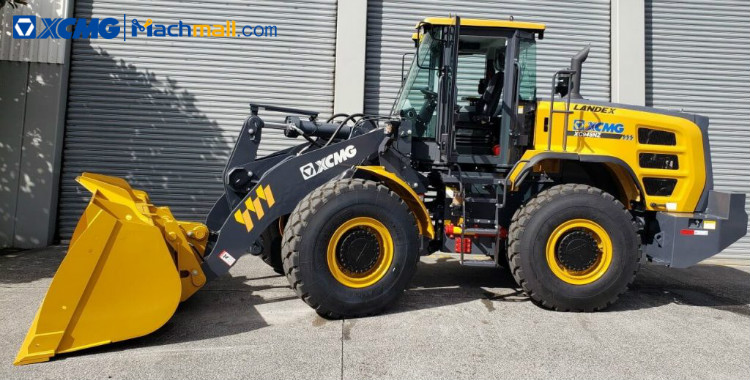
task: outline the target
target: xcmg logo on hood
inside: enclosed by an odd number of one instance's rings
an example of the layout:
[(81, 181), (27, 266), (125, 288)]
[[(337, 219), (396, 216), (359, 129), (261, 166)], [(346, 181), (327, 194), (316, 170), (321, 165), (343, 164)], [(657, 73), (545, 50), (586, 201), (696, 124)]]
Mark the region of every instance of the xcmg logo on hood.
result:
[(300, 167), (301, 174), (304, 180), (311, 178), (330, 168), (356, 156), (357, 152), (356, 148), (352, 145), (350, 145), (337, 152), (332, 153), (321, 159), (304, 165)]
[(573, 120), (573, 130), (576, 131), (605, 132), (603, 133), (615, 133), (620, 134), (624, 132), (624, 125), (620, 123), (611, 123), (592, 121), (579, 120)]

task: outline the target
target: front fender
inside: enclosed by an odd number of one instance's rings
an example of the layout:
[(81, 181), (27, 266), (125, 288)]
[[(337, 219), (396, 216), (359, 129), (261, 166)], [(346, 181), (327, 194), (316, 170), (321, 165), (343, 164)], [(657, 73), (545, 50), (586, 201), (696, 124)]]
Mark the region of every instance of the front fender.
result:
[(357, 170), (363, 171), (374, 176), (380, 180), (392, 191), (401, 197), (415, 216), (417, 220), (420, 234), (430, 239), (434, 239), (435, 233), (429, 213), (423, 202), (416, 193), (408, 184), (395, 174), (389, 171), (384, 166), (357, 166)]

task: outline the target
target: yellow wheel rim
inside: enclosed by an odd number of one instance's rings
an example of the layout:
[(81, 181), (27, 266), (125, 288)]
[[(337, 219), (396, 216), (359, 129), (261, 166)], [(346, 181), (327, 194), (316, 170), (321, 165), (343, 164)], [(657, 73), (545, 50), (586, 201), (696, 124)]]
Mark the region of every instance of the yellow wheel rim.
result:
[[(388, 271), (393, 261), (393, 241), (390, 233), (384, 224), (374, 218), (366, 217), (357, 217), (347, 221), (337, 228), (329, 241), (327, 249), (327, 264), (331, 273), (336, 280), (347, 287), (356, 288), (364, 288), (372, 285), (376, 283), (384, 277)], [(340, 244), (347, 234), (356, 230), (363, 230), (375, 236), (378, 242), (377, 258), (372, 266), (364, 272), (356, 273), (346, 268), (339, 259)]]
[[(567, 283), (575, 285), (584, 285), (592, 283), (601, 278), (608, 269), (612, 260), (613, 245), (608, 233), (598, 224), (590, 220), (584, 219), (574, 219), (565, 222), (558, 226), (551, 234), (546, 246), (546, 257), (548, 265), (552, 271), (558, 278)], [(592, 238), (596, 245), (597, 249), (596, 257), (593, 261), (586, 269), (580, 270), (576, 270), (568, 268), (561, 261), (558, 255), (558, 246), (561, 240), (567, 235), (574, 232), (583, 232)]]

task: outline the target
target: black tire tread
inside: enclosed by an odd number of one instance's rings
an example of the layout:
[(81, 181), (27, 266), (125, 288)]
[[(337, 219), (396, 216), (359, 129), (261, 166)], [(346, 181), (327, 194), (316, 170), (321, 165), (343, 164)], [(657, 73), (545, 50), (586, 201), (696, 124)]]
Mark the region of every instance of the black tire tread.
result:
[[(626, 292), (635, 279), (639, 265), (630, 276), (627, 285), (604, 303), (589, 309), (573, 309), (560, 306), (552, 301), (543, 299), (530, 288), (525, 278), (525, 274), (520, 264), (520, 255), (524, 254), (520, 250), (520, 242), (522, 234), (531, 217), (545, 205), (560, 197), (584, 193), (597, 195), (614, 204), (631, 220), (630, 226), (633, 231), (633, 236), (638, 237), (638, 227), (633, 217), (623, 204), (610, 194), (592, 186), (580, 184), (563, 184), (554, 186), (542, 191), (524, 205), (516, 210), (511, 220), (507, 253), (510, 270), (517, 283), (533, 302), (545, 308), (560, 311), (599, 311), (605, 309), (614, 303), (620, 296)], [(636, 262), (640, 262), (642, 253), (639, 240)]]
[(284, 273), (282, 256), (280, 247), (274, 247), (273, 240), (277, 238), (281, 240), (281, 235), (278, 231), (278, 225), (272, 224), (262, 235), (264, 245), (260, 255), (262, 261), (268, 265), (278, 274), (283, 275)]
[[(299, 270), (299, 249), (303, 232), (306, 228), (309, 217), (313, 215), (333, 197), (340, 194), (344, 191), (353, 191), (369, 189), (373, 188), (383, 196), (397, 199), (402, 207), (409, 208), (403, 200), (384, 185), (373, 181), (356, 178), (349, 178), (331, 181), (316, 189), (303, 198), (291, 214), (284, 230), (282, 242), (282, 251), (284, 272), (292, 288), (300, 298), (320, 315), (329, 319), (352, 318), (363, 317), (377, 314), (383, 311), (387, 306), (365, 313), (358, 313), (342, 315), (329, 310), (318, 300), (313, 297), (307, 290), (306, 284), (300, 279)], [(414, 235), (418, 235), (416, 220), (414, 218), (413, 223)]]

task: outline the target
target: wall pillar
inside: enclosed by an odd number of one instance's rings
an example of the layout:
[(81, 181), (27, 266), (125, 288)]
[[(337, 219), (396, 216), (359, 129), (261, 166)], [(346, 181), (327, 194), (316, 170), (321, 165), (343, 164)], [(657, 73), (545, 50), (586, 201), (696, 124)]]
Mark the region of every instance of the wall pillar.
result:
[(337, 14), (336, 48), (334, 102), (334, 113), (346, 113), (350, 114), (363, 112), (364, 108), (365, 65), (366, 51), (367, 17), (367, 0), (339, 0)]
[(611, 102), (645, 106), (645, 13), (644, 0), (611, 0)]

